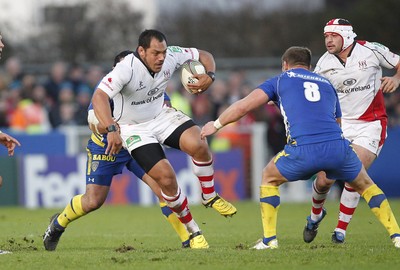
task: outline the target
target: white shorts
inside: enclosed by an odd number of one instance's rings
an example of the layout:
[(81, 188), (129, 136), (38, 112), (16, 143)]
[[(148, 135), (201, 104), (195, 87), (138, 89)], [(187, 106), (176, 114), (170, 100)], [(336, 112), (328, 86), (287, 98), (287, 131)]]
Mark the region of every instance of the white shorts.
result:
[(163, 143), (179, 126), (192, 119), (182, 112), (175, 109), (174, 108), (164, 107), (160, 114), (152, 120), (143, 123), (128, 125), (120, 125), (121, 132), (121, 136), (123, 140), (123, 147), (130, 152), (135, 149), (144, 145), (155, 143)]
[(344, 136), (353, 143), (362, 147), (370, 151), (378, 156), (381, 150), (385, 140), (387, 136), (387, 127), (385, 123), (379, 120), (370, 122), (361, 121), (357, 120), (346, 120), (342, 119), (342, 128)]

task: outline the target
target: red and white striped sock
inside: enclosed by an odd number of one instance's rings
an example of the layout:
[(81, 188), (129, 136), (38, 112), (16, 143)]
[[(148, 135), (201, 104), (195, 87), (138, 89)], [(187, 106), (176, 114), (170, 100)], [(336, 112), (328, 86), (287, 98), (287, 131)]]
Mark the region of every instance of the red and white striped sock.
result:
[(358, 204), (360, 199), (360, 195), (353, 189), (345, 185), (345, 186), (342, 193), (340, 201), (340, 209), (338, 223), (335, 229), (335, 230), (344, 234), (346, 233), (347, 227), (350, 222)]
[(213, 160), (207, 162), (203, 162), (195, 161), (193, 158), (192, 161), (193, 166), (192, 166), (194, 174), (198, 177), (200, 184), (202, 192), (203, 199), (207, 201), (208, 200), (215, 197), (216, 195), (214, 183), (214, 175)]
[(201, 230), (200, 229), (199, 227), (192, 217), (191, 213), (189, 209), (188, 204), (187, 197), (182, 193), (180, 188), (178, 188), (178, 191), (176, 195), (171, 197), (166, 195), (161, 191), (162, 196), (164, 199), (168, 207), (177, 215), (179, 220), (184, 224), (189, 233), (193, 233)]
[(323, 193), (318, 191), (316, 187), (316, 180), (314, 180), (312, 187), (313, 187), (312, 194), (312, 203), (311, 216), (311, 220), (316, 221), (318, 221), (320, 218), (322, 214), (323, 205), (324, 205), (326, 199), (329, 192), (327, 192)]

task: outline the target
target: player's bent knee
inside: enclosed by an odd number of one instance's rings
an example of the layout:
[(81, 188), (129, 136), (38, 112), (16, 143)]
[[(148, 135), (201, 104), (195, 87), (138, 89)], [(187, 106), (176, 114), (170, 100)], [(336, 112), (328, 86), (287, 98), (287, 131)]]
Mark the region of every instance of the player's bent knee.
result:
[(85, 212), (88, 213), (96, 210), (100, 208), (104, 203), (105, 199), (97, 198), (93, 198), (89, 200), (88, 201), (85, 206), (86, 207), (83, 207)]
[(199, 161), (210, 161), (212, 156), (208, 147), (208, 145), (206, 145), (202, 144), (204, 145), (200, 145), (195, 149), (196, 150), (191, 152), (193, 153), (188, 153), (194, 160)]
[(335, 181), (316, 181), (315, 185), (315, 189), (319, 192), (321, 193), (325, 193), (329, 191), (332, 186), (334, 182)]
[(352, 188), (357, 192), (361, 194), (363, 191), (369, 187), (374, 184), (373, 180), (371, 179), (367, 173), (364, 168), (363, 168), (358, 175), (352, 182), (346, 183), (348, 185)]
[(330, 188), (335, 182), (334, 180), (331, 180), (326, 177), (325, 174), (318, 174), (315, 182), (315, 186), (317, 189), (318, 190), (322, 192), (329, 190)]
[(279, 186), (284, 183), (288, 181), (287, 180), (285, 177), (284, 178), (277, 168), (273, 161), (270, 161), (267, 165), (263, 170), (262, 177), (262, 185), (266, 185)]
[(88, 213), (96, 210), (100, 208), (104, 203), (107, 197), (108, 192), (102, 192), (102, 190), (97, 189), (97, 192), (93, 190), (90, 191), (85, 194), (82, 198), (81, 202), (82, 204), (82, 208), (85, 213)]

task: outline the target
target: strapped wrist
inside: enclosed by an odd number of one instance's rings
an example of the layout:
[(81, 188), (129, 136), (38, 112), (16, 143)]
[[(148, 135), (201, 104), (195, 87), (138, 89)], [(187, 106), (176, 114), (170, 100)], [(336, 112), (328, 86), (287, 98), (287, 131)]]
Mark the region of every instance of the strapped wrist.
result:
[(213, 126), (214, 124), (214, 127), (218, 130), (222, 128), (223, 126), (220, 121), (219, 118), (216, 120), (215, 119)]

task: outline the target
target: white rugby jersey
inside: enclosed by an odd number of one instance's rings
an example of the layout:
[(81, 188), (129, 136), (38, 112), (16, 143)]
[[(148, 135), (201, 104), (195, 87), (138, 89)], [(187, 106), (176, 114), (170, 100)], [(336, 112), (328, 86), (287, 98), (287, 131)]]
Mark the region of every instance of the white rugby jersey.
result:
[(164, 102), (164, 95), (168, 82), (175, 71), (188, 59), (199, 60), (199, 53), (197, 49), (193, 48), (184, 48), (176, 46), (169, 46), (166, 55), (161, 71), (152, 76), (146, 66), (133, 54), (129, 54), (120, 62), (116, 65), (114, 69), (103, 78), (97, 87), (104, 91), (109, 97), (114, 99), (114, 118), (121, 124), (134, 124), (146, 122), (154, 118), (161, 112)]
[(400, 56), (390, 52), (388, 48), (378, 43), (363, 41), (357, 41), (354, 46), (344, 65), (340, 59), (336, 56), (327, 52), (320, 58), (315, 68), (315, 72), (329, 79), (337, 91), (342, 111), (342, 118), (349, 120), (357, 120), (372, 121), (387, 118), (382, 91), (379, 91), (382, 75), (382, 67), (392, 69), (399, 63)]

